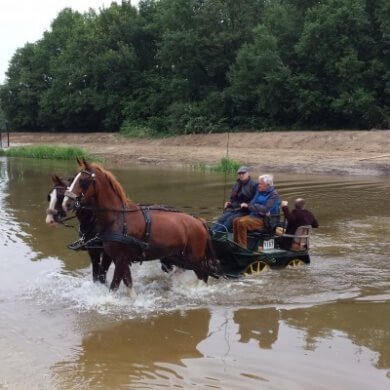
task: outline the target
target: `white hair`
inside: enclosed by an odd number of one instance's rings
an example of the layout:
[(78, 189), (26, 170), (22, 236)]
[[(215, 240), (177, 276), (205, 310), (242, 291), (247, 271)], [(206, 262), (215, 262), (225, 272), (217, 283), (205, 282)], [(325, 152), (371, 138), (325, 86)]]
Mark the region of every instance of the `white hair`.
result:
[(269, 174), (265, 174), (260, 176), (259, 177), (259, 182), (262, 181), (268, 185), (269, 186), (273, 186), (273, 175)]

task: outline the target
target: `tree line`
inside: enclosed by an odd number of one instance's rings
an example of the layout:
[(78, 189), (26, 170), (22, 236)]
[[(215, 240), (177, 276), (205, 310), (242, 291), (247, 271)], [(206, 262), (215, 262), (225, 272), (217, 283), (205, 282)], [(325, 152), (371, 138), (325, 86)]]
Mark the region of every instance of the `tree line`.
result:
[(124, 0), (119, 4), (114, 2), (108, 7), (81, 14), (68, 8), (61, 11), (41, 39), (18, 49), (10, 61), (6, 81), (0, 88), (0, 111), (11, 129), (35, 131), (120, 131), (134, 135), (179, 134), (234, 130), (378, 128), (390, 128), (390, 1), (383, 0), (142, 0), (137, 9)]

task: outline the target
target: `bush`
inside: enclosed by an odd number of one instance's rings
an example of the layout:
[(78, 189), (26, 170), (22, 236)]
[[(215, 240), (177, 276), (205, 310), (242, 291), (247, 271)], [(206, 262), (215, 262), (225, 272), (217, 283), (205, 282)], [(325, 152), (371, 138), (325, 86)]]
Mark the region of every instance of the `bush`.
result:
[(222, 158), (220, 162), (217, 166), (216, 166), (211, 169), (215, 171), (226, 172), (236, 172), (238, 169), (242, 164), (241, 163), (231, 159), (227, 158)]
[(131, 121), (125, 121), (122, 125), (120, 129), (120, 134), (126, 137), (143, 138), (151, 138), (156, 136), (157, 132), (153, 129), (150, 127), (137, 124)]

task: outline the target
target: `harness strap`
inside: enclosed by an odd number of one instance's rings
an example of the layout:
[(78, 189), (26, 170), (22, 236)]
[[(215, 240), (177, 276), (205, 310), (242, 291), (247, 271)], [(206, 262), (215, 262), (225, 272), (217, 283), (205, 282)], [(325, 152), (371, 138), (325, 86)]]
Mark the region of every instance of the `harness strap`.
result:
[(122, 206), (122, 210), (123, 226), (123, 230), (122, 232), (124, 236), (127, 236), (128, 234), (128, 228), (126, 218), (125, 212), (127, 211), (127, 208), (125, 204)]
[(145, 221), (145, 230), (143, 240), (149, 247), (149, 242), (151, 231), (151, 219), (149, 209), (148, 207), (141, 207), (141, 210), (143, 214)]
[[(150, 245), (149, 241), (151, 232), (151, 219), (149, 209), (148, 207), (141, 207), (142, 212), (145, 220), (145, 230), (144, 235), (142, 241), (132, 236), (128, 235), (127, 224), (124, 223), (122, 234), (120, 233), (110, 232), (101, 234), (99, 237), (102, 241), (113, 241), (122, 243), (128, 245), (134, 245), (139, 248), (143, 252), (149, 249)], [(127, 211), (124, 206), (123, 212)]]
[(110, 241), (119, 242), (128, 245), (133, 245), (137, 246), (140, 250), (144, 251), (148, 249), (149, 245), (149, 244), (137, 239), (137, 238), (128, 235), (124, 236), (123, 234), (119, 233), (112, 232), (110, 233), (103, 233), (103, 234), (99, 236), (103, 242), (106, 241)]

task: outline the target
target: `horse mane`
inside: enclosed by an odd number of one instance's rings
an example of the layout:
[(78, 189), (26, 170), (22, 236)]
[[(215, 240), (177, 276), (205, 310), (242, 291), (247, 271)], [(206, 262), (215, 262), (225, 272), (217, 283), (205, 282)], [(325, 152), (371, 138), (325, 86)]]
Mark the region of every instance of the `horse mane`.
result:
[(126, 203), (131, 202), (131, 200), (127, 198), (125, 191), (122, 186), (116, 178), (111, 172), (106, 170), (102, 167), (99, 165), (95, 163), (91, 163), (90, 166), (97, 171), (100, 171), (101, 173), (106, 179), (110, 185), (114, 192), (120, 199), (123, 204), (128, 204)]

